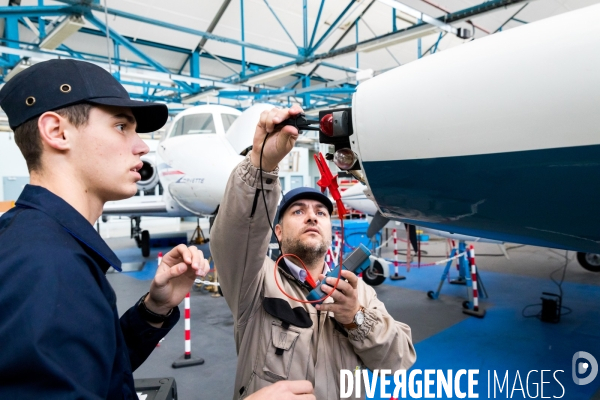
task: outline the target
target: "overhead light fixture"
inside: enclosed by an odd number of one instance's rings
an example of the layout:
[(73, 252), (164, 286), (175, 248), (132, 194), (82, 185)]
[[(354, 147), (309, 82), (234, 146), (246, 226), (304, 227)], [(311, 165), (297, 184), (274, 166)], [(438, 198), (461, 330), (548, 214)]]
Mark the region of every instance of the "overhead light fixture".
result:
[(29, 60), (24, 58), (20, 60), (10, 72), (4, 77), (4, 81), (7, 82), (20, 72), (26, 69), (32, 65), (30, 61)]
[(263, 83), (281, 78), (291, 75), (298, 72), (298, 68), (295, 64), (290, 66), (273, 70), (269, 72), (257, 75), (250, 78), (244, 84), (251, 85), (261, 84)]
[(440, 29), (449, 33), (458, 34), (458, 30), (452, 26), (424, 13), (406, 5), (395, 0), (378, 0), (379, 2), (387, 5), (403, 13), (411, 16), (425, 23), (437, 26)]
[(408, 6), (395, 0), (378, 0), (380, 3), (385, 4), (393, 8), (422, 22), (422, 24), (412, 27), (406, 29), (379, 39), (370, 41), (361, 45), (356, 46), (358, 51), (367, 52), (372, 51), (408, 41), (420, 38), (439, 30), (453, 34), (462, 39), (466, 39), (471, 37), (471, 33), (467, 30), (455, 27), (440, 20)]
[(183, 98), (182, 98), (181, 102), (184, 104), (194, 103), (200, 101), (208, 99), (210, 97), (214, 97), (218, 96), (219, 92), (219, 91), (213, 89)]
[(373, 51), (391, 46), (423, 37), (435, 32), (438, 28), (432, 25), (424, 24), (398, 33), (389, 37), (373, 40), (357, 45), (357, 51), (364, 52), (368, 52)]
[(54, 50), (59, 46), (69, 37), (85, 26), (85, 20), (80, 16), (72, 15), (66, 18), (43, 39), (39, 46), (41, 48), (47, 50)]

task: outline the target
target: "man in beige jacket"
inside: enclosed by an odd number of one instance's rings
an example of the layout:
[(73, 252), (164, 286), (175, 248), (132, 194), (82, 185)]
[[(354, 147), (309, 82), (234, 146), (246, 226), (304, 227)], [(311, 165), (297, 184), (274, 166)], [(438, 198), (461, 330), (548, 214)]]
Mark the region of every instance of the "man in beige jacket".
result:
[[(303, 111), (298, 105), (288, 109), (275, 109), (263, 112), (257, 126), (251, 152), (232, 172), (211, 235), (211, 252), (218, 270), (222, 290), (234, 317), (234, 331), (238, 355), (234, 399), (245, 398), (250, 394), (281, 380), (306, 380), (314, 384), (314, 396), (318, 399), (339, 399), (341, 369), (388, 369), (393, 371), (410, 368), (416, 358), (409, 327), (395, 320), (389, 315), (373, 289), (349, 271), (344, 272), (336, 290), (322, 305), (315, 306), (290, 299), (279, 288), (277, 282), (288, 295), (297, 299), (305, 299), (311, 288), (308, 282), (322, 280), (327, 270), (324, 258), (331, 241), (331, 201), (308, 190), (291, 199), (283, 197), (275, 231), (284, 253), (293, 253), (304, 261), (306, 271), (297, 259), (289, 257), (276, 264), (266, 254), (271, 233), (269, 222), (275, 215), (281, 190), (278, 177), (278, 164), (292, 149), (298, 136), (297, 128), (289, 126), (280, 128), (277, 124)], [(321, 285), (322, 290), (329, 294), (336, 279), (328, 278), (328, 285)]]

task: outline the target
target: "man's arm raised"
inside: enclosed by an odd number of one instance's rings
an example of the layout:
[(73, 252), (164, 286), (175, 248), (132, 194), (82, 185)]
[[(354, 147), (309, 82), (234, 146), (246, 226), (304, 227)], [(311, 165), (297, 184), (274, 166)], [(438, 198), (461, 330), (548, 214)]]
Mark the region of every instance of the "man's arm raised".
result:
[(278, 164), (292, 149), (298, 136), (298, 130), (291, 126), (277, 127), (281, 122), (290, 117), (301, 113), (302, 109), (298, 105), (288, 109), (273, 109), (262, 113), (255, 130), (252, 149), (248, 157), (241, 162), (231, 174), (211, 234), (211, 253), (218, 271), (221, 288), (235, 319), (239, 322), (246, 310), (250, 309), (258, 297), (263, 276), (261, 270), (265, 259), (270, 236), (269, 220), (273, 220), (281, 191), (277, 171)]

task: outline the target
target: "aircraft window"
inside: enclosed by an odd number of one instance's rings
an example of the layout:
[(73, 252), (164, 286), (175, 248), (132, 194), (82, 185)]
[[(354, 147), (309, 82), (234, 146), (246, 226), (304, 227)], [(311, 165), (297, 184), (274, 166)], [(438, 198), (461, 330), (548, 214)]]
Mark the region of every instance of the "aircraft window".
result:
[(230, 114), (221, 114), (224, 128), (224, 130), (226, 133), (229, 128), (238, 117), (238, 115)]
[(212, 113), (204, 113), (200, 114), (187, 115), (178, 120), (175, 127), (172, 132), (171, 137), (194, 134), (212, 134), (216, 133), (213, 117)]

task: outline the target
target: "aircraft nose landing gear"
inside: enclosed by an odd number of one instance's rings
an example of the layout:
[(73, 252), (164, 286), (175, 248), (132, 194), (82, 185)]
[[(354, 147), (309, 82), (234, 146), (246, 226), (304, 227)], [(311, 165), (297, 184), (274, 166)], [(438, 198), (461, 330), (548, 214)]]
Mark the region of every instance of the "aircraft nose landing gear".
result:
[(132, 217), (130, 221), (131, 221), (131, 232), (130, 237), (135, 239), (138, 248), (141, 248), (143, 258), (144, 257), (148, 257), (150, 254), (150, 233), (146, 230), (142, 230), (140, 226), (141, 217)]

